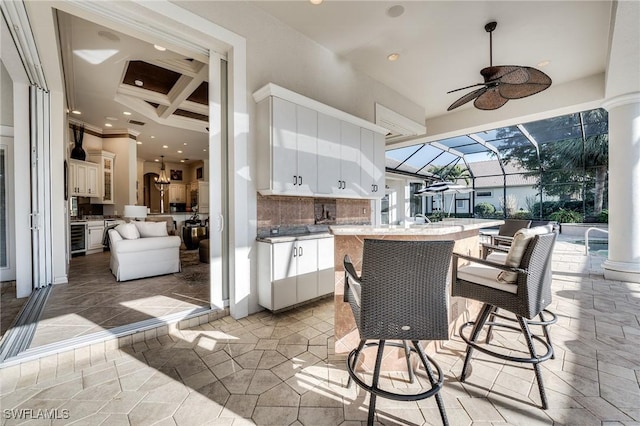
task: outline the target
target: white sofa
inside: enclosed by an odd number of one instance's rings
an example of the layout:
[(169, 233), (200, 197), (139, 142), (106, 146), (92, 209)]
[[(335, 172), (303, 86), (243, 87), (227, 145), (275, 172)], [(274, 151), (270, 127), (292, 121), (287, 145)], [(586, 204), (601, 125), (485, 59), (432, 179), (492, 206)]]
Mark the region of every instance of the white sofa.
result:
[(149, 222), (136, 222), (132, 223), (119, 225), (115, 228), (108, 231), (111, 251), (110, 268), (117, 281), (123, 281), (178, 272), (181, 270), (179, 253), (181, 242), (180, 236), (167, 236), (166, 226), (164, 222), (153, 223)]

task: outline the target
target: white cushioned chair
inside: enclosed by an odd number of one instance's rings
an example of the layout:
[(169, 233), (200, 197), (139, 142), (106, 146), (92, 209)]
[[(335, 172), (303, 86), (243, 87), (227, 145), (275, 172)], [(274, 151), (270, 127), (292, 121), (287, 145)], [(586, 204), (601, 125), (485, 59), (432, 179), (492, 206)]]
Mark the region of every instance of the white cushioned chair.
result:
[(127, 224), (123, 224), (109, 230), (111, 256), (110, 263), (110, 268), (117, 281), (123, 281), (178, 272), (181, 270), (179, 253), (181, 242), (180, 236), (171, 236), (167, 234), (166, 222), (133, 222)]

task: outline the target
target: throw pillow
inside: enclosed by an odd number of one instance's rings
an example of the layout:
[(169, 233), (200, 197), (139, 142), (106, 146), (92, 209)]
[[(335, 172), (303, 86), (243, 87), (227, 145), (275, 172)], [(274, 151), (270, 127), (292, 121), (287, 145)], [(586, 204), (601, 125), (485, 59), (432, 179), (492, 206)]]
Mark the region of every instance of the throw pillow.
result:
[(139, 233), (142, 238), (153, 237), (159, 237), (168, 236), (166, 222), (141, 222), (139, 221), (134, 223)]
[(126, 223), (118, 225), (114, 228), (120, 234), (123, 239), (131, 240), (140, 238), (140, 235), (136, 226), (132, 223)]
[[(552, 229), (550, 225), (531, 228), (525, 228), (518, 230), (515, 234), (505, 261), (505, 266), (518, 267), (528, 246), (529, 242), (534, 236), (551, 232), (550, 229)], [(517, 272), (503, 271), (498, 276), (498, 281), (505, 283), (515, 283), (517, 280)]]

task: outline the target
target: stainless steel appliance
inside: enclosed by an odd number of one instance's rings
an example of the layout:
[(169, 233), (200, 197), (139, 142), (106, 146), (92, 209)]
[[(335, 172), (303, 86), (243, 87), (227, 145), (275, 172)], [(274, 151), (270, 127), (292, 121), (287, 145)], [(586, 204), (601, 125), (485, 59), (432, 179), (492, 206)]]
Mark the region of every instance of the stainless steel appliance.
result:
[(87, 221), (75, 221), (70, 223), (70, 242), (71, 248), (70, 253), (73, 255), (78, 254), (82, 254), (86, 253), (87, 249)]

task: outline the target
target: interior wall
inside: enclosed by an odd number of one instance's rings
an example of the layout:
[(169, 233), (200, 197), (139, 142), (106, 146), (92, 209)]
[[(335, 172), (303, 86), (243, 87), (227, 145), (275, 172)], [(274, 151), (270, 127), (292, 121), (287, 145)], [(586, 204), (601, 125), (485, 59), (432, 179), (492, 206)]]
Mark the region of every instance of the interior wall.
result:
[(9, 74), (2, 61), (0, 61), (0, 125), (13, 127), (13, 82)]

